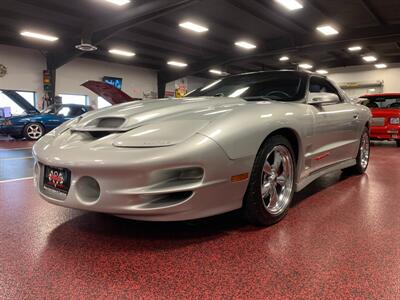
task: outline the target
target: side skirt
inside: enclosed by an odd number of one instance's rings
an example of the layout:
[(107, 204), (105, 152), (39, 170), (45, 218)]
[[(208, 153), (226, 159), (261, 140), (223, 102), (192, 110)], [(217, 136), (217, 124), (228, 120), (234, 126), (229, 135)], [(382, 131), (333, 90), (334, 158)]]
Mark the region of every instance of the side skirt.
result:
[(356, 165), (356, 159), (351, 159), (324, 168), (313, 173), (312, 173), (306, 178), (296, 184), (296, 188), (295, 191), (298, 192), (305, 188), (307, 186), (315, 180), (320, 177), (328, 173), (339, 170), (343, 169)]

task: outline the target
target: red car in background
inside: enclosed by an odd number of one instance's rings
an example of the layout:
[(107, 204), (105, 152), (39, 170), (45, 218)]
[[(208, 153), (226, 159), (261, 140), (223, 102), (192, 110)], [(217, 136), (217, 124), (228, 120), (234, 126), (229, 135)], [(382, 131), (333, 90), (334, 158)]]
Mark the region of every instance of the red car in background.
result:
[(371, 94), (365, 95), (361, 97), (367, 100), (361, 102), (371, 109), (372, 115), (373, 116), (370, 135), (371, 139), (382, 140), (395, 140), (399, 148), (400, 146), (400, 93), (385, 93), (381, 94)]

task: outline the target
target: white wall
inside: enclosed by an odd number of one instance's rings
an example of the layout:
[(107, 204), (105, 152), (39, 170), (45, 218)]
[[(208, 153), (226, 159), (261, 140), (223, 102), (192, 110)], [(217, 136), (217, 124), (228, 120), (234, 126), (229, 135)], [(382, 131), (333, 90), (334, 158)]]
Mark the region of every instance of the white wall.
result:
[(375, 69), (373, 65), (367, 65), (356, 67), (349, 67), (343, 68), (331, 69), (328, 77), (333, 80), (337, 83), (350, 82), (370, 82), (383, 81), (383, 92), (400, 92), (400, 65), (390, 65), (390, 67), (386, 69)]
[[(133, 97), (143, 98), (143, 92), (153, 91), (157, 93), (157, 76), (156, 71), (140, 68), (88, 59), (77, 58), (57, 70), (56, 83), (56, 94), (79, 94), (89, 96), (91, 104), (97, 104), (97, 95), (96, 95), (80, 85), (87, 80), (102, 80), (103, 76), (123, 77), (123, 91)], [(0, 63), (8, 67), (8, 73), (4, 78), (0, 78), (0, 88), (7, 89), (33, 91), (37, 93), (38, 99), (41, 99), (43, 95), (43, 72), (46, 68), (46, 61), (39, 51), (15, 47), (0, 45)]]
[(36, 92), (40, 99), (43, 95), (43, 70), (46, 69), (46, 60), (39, 51), (21, 48), (0, 45), (0, 63), (6, 66), (8, 70), (8, 74), (4, 77), (0, 79), (0, 88), (7, 89), (31, 91)]
[(56, 83), (56, 93), (85, 95), (89, 96), (91, 104), (95, 104), (97, 100), (97, 95), (96, 95), (80, 85), (88, 80), (94, 80), (101, 81), (104, 76), (118, 77), (123, 78), (122, 86), (122, 90), (132, 97), (143, 98), (143, 92), (157, 92), (157, 76), (156, 71), (140, 68), (88, 59), (77, 58), (57, 70)]

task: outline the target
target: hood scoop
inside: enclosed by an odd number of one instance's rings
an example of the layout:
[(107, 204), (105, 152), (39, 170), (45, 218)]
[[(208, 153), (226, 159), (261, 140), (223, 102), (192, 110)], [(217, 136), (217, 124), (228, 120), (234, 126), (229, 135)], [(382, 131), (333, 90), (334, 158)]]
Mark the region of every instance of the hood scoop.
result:
[(71, 129), (72, 131), (91, 132), (122, 132), (128, 130), (125, 128), (123, 128), (123, 126), (126, 122), (126, 118), (116, 117), (105, 117), (101, 118), (98, 118), (91, 121), (89, 123), (74, 127)]

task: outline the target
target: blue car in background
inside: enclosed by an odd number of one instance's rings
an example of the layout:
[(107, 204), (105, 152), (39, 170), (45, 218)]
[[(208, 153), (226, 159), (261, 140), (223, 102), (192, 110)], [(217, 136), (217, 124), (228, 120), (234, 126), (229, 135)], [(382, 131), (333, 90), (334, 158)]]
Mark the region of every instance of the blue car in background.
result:
[(63, 104), (57, 107), (51, 106), (42, 112), (40, 112), (15, 91), (3, 90), (1, 91), (6, 95), (25, 111), (24, 115), (10, 117), (0, 120), (0, 134), (9, 135), (14, 138), (25, 138), (29, 140), (39, 140), (43, 135), (69, 120), (79, 116), (91, 110), (89, 106), (70, 104)]

